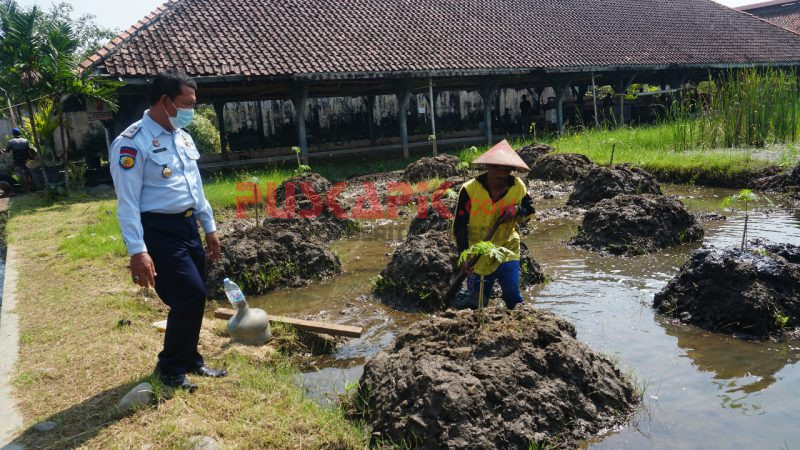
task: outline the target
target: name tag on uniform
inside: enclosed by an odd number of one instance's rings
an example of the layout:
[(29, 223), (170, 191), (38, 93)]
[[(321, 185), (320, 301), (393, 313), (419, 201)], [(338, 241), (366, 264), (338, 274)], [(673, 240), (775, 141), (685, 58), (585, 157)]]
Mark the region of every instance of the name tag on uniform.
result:
[(167, 148), (160, 148), (155, 150), (154, 149), (153, 153), (159, 153), (163, 152), (167, 150)]

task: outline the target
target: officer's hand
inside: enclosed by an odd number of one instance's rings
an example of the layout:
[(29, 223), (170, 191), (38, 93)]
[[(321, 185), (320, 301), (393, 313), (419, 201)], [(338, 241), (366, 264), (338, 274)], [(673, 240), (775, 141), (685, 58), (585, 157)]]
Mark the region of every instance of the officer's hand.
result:
[(206, 233), (207, 255), (209, 260), (213, 261), (217, 260), (220, 256), (220, 242), (216, 232)]
[(501, 223), (506, 223), (513, 220), (517, 214), (517, 209), (516, 205), (512, 205), (505, 208), (504, 209), (502, 214), (499, 219)]
[(152, 260), (147, 252), (131, 255), (130, 266), (132, 278), (135, 283), (143, 287), (148, 288), (155, 285), (155, 278), (156, 274)]

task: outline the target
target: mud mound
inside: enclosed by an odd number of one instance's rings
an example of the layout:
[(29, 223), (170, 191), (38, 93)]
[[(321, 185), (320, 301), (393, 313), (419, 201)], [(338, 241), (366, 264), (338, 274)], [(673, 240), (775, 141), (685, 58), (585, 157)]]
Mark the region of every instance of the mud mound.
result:
[(576, 179), (590, 168), (596, 166), (585, 156), (580, 154), (564, 153), (559, 154), (549, 154), (542, 156), (535, 161), (531, 167), (528, 177), (532, 178), (556, 181), (571, 181)]
[(412, 163), (406, 168), (403, 174), (403, 179), (407, 181), (414, 182), (424, 181), (434, 178), (445, 179), (452, 176), (463, 173), (457, 168), (460, 161), (458, 157), (446, 154), (442, 154), (435, 157), (426, 157)]
[(246, 294), (258, 294), (270, 291), (279, 287), (300, 287), (312, 280), (325, 278), (341, 273), (341, 264), (338, 257), (330, 251), (328, 245), (315, 238), (290, 231), (275, 231), (267, 227), (256, 227), (221, 238), (222, 253), (220, 259), (209, 265), (208, 272), (207, 289), (209, 297), (219, 297), (223, 295), (222, 282), (225, 277), (230, 277), (236, 281)]
[[(524, 289), (534, 285), (543, 283), (546, 281), (546, 277), (539, 264), (533, 259), (527, 246), (524, 242), (520, 242), (520, 283), (521, 289)], [(500, 289), (499, 288), (495, 290), (499, 293)]]
[(430, 231), (420, 235), (410, 235), (395, 251), (389, 264), (382, 271), (375, 284), (374, 293), (385, 303), (397, 309), (408, 310), (439, 311), (447, 308), (443, 299), (457, 264), (457, 249), (448, 231)]
[(671, 246), (702, 239), (704, 232), (692, 214), (688, 212), (682, 203), (675, 198), (658, 195), (631, 195), (623, 194), (610, 199), (601, 200), (587, 211), (577, 234), (569, 243), (596, 251), (603, 251), (618, 255), (635, 255), (649, 253)]
[[(276, 192), (277, 206), (281, 208), (285, 206), (287, 183), (294, 183), (294, 194), (296, 215), (292, 218), (284, 218), (268, 217), (263, 222), (263, 226), (275, 233), (282, 231), (292, 231), (306, 236), (319, 238), (325, 241), (332, 241), (358, 231), (359, 226), (357, 221), (345, 217), (345, 211), (341, 210), (338, 218), (325, 199), (326, 195), (332, 190), (333, 184), (326, 178), (316, 173), (305, 173), (290, 178), (277, 187)], [(304, 211), (308, 211), (311, 217), (300, 216)], [(310, 191), (311, 197), (304, 192), (304, 187)]]
[(574, 326), (554, 314), (529, 307), (519, 307), (511, 311), (501, 307), (484, 309), (483, 322), (474, 311), (446, 312), (441, 316), (418, 322), (397, 337), (395, 343), (369, 361), (360, 380), (358, 408), (365, 421), (371, 425), (377, 439), (406, 443), (413, 448), (530, 448), (533, 443), (543, 447), (575, 448), (578, 442), (625, 420), (637, 401), (633, 387), (613, 364), (577, 340)]
[(586, 206), (594, 204), (603, 199), (612, 198), (621, 194), (652, 194), (661, 195), (660, 186), (651, 174), (637, 167), (624, 164), (611, 167), (594, 166), (576, 180), (574, 189), (566, 203), (575, 206)]
[[(408, 235), (418, 235), (423, 234), (429, 231), (449, 231), (452, 219), (444, 218), (436, 208), (429, 204), (424, 218), (416, 215), (410, 224)], [(455, 212), (457, 199), (443, 198), (442, 201), (451, 213)]]
[(518, 154), (528, 166), (528, 167), (532, 167), (535, 161), (541, 157), (545, 155), (549, 154), (553, 151), (553, 147), (545, 144), (534, 144), (522, 147), (516, 151)]
[(697, 250), (664, 289), (655, 295), (653, 306), (663, 315), (715, 332), (735, 334), (741, 337), (763, 338), (780, 336), (783, 330), (789, 330), (800, 325), (800, 247), (787, 244), (769, 244), (754, 242), (746, 252), (736, 248), (721, 249), (708, 247)]
[[(389, 263), (374, 283), (374, 293), (384, 303), (393, 308), (401, 310), (434, 312), (444, 310), (447, 306), (443, 297), (450, 286), (459, 256), (449, 229), (445, 231), (432, 230), (418, 235), (410, 234), (395, 250)], [(521, 243), (520, 262), (521, 266), (520, 283), (521, 289), (525, 289), (535, 284), (543, 283), (546, 278), (537, 262), (533, 259), (524, 243)], [(500, 293), (499, 287), (494, 291)]]

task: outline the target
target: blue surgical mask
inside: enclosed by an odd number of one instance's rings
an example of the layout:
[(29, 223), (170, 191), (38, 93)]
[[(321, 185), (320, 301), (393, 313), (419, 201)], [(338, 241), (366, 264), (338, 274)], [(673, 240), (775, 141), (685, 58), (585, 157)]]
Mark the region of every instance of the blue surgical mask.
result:
[[(177, 113), (175, 117), (170, 116), (167, 112), (168, 119), (173, 127), (175, 129), (186, 128), (192, 123), (195, 112), (193, 108), (179, 108), (175, 107), (177, 111)], [(171, 98), (170, 101), (172, 103)]]

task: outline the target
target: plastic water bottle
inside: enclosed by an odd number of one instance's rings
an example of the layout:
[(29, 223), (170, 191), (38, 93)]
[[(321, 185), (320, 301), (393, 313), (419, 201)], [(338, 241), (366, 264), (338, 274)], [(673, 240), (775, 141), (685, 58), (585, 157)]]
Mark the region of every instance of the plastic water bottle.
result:
[(225, 294), (229, 301), (236, 309), (236, 314), (230, 318), (227, 324), (228, 333), (233, 341), (239, 343), (249, 345), (261, 345), (268, 341), (271, 337), (271, 331), (268, 316), (264, 310), (256, 308), (249, 308), (247, 302), (243, 293), (237, 284), (228, 278), (223, 279)]
[(223, 279), (225, 294), (232, 306), (234, 306), (237, 310), (247, 306), (247, 302), (243, 293), (237, 284), (228, 278)]

